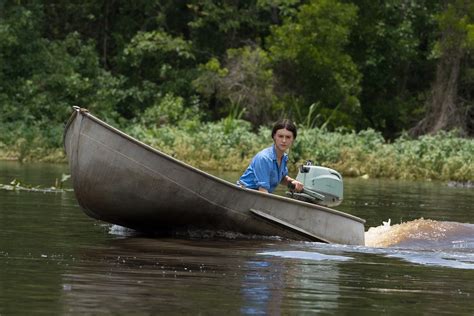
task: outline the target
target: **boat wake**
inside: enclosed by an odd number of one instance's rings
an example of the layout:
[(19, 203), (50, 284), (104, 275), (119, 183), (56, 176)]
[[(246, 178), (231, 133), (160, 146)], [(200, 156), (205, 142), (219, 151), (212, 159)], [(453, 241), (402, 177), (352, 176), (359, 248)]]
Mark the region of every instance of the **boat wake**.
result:
[(474, 251), (474, 225), (454, 222), (448, 222), (431, 220), (422, 218), (411, 221), (393, 225), (390, 224), (390, 219), (382, 225), (377, 227), (371, 227), (365, 234), (365, 244), (369, 247), (380, 247), (378, 248), (392, 247), (414, 249), (441, 250), (452, 249)]
[(446, 222), (420, 218), (415, 220), (394, 225), (390, 225), (390, 220), (377, 227), (370, 228), (365, 234), (366, 246), (372, 249), (378, 249), (388, 257), (397, 258), (412, 263), (429, 266), (446, 267), (460, 269), (474, 269), (474, 225), (455, 222)]
[[(377, 227), (371, 227), (365, 234), (366, 246), (356, 246), (336, 244), (327, 244), (311, 242), (299, 242), (292, 244), (283, 243), (285, 249), (278, 249), (260, 252), (257, 254), (266, 256), (279, 257), (290, 260), (295, 259), (317, 261), (349, 261), (354, 259), (353, 253), (359, 253), (395, 258), (418, 265), (474, 270), (474, 224), (438, 221), (422, 218), (411, 221), (392, 225), (390, 220)], [(268, 237), (240, 234), (232, 232), (193, 229), (180, 232), (175, 232), (174, 237), (183, 237), (193, 239), (223, 239), (230, 240), (234, 239), (245, 240), (283, 240), (279, 237)], [(124, 238), (140, 235), (136, 231), (116, 225), (111, 225), (108, 233)]]
[(393, 258), (418, 265), (434, 267), (474, 270), (474, 225), (454, 222), (445, 222), (421, 218), (413, 221), (392, 225), (390, 220), (377, 227), (370, 228), (365, 234), (365, 246), (340, 245), (336, 244), (306, 243), (298, 245), (303, 248), (296, 251), (277, 251), (260, 253), (264, 255), (278, 256), (284, 258), (318, 261), (341, 261), (341, 253), (343, 258), (349, 260), (353, 258), (355, 253)]

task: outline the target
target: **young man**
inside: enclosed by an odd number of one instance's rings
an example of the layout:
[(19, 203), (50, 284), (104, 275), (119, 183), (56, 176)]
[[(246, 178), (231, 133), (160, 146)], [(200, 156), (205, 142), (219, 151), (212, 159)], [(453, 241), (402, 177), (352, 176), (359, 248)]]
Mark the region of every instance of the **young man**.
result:
[(287, 185), (291, 182), (295, 187), (296, 191), (303, 191), (303, 184), (288, 176), (288, 170), (287, 166), (288, 156), (286, 152), (292, 145), (297, 135), (296, 126), (289, 120), (285, 119), (276, 123), (272, 130), (273, 145), (261, 151), (255, 155), (250, 164), (238, 181), (238, 184), (246, 188), (255, 189), (263, 192), (272, 193), (279, 184)]

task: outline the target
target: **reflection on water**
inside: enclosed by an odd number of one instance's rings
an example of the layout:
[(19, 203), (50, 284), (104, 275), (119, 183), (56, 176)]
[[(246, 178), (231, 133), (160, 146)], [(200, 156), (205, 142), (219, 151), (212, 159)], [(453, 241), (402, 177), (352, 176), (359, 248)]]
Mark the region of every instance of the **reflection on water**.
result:
[[(257, 238), (222, 232), (192, 232), (187, 236), (164, 239), (145, 238), (130, 230), (96, 221), (83, 214), (71, 192), (47, 193), (0, 191), (0, 315), (59, 314), (277, 314), (435, 314), (474, 315), (474, 230), (472, 214), (474, 202), (474, 189), (448, 188), (442, 183), (429, 183), (348, 179), (345, 183), (345, 201), (338, 209), (367, 219), (366, 246), (330, 245), (320, 243), (287, 241), (279, 238)], [(49, 186), (65, 171), (66, 165), (24, 165), (0, 162), (0, 183), (7, 183), (15, 178), (33, 185)]]
[(245, 269), (247, 273), (243, 275), (240, 292), (242, 299), (243, 306), (240, 308), (240, 312), (244, 314), (281, 314), (282, 296), (281, 290), (286, 282), (285, 277), (282, 273), (276, 273), (271, 271), (277, 271), (283, 267), (264, 260), (251, 260), (245, 263)]
[[(286, 314), (290, 311), (312, 311), (323, 310), (327, 312), (339, 308), (338, 300), (340, 295), (338, 263), (346, 260), (344, 256), (319, 254), (323, 260), (314, 260), (317, 254), (313, 252), (312, 258), (307, 261), (299, 258), (305, 251), (294, 251), (292, 256), (285, 256), (292, 251), (264, 251), (269, 248), (279, 249), (281, 245), (264, 243), (253, 241), (235, 241), (217, 240), (200, 242), (181, 240), (157, 240), (137, 237), (113, 241), (108, 249), (89, 249), (81, 254), (81, 259), (62, 276), (62, 284), (63, 292), (61, 305), (68, 307), (67, 312), (84, 313), (92, 310), (102, 313), (112, 313), (130, 311), (141, 313), (175, 313), (177, 308), (186, 313), (191, 311), (226, 312), (249, 314)], [(284, 247), (292, 247), (292, 244), (284, 243)], [(327, 252), (332, 250), (321, 250)]]

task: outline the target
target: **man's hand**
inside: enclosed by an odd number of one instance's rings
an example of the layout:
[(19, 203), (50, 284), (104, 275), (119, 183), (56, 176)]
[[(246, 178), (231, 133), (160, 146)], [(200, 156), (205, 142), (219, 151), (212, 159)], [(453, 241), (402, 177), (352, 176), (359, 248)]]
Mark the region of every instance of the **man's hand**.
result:
[(300, 182), (296, 180), (292, 180), (290, 183), (294, 185), (295, 189), (295, 191), (299, 192), (303, 191), (304, 185)]
[(287, 185), (291, 190), (294, 190), (298, 192), (302, 192), (304, 188), (304, 185), (300, 182), (288, 176), (286, 176), (282, 182), (282, 183)]

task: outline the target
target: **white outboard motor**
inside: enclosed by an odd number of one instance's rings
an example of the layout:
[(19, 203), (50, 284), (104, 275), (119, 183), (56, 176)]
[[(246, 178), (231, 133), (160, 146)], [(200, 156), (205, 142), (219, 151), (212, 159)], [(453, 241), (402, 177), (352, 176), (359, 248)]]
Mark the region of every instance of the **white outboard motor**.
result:
[(304, 190), (301, 192), (295, 192), (291, 188), (287, 195), (299, 200), (331, 207), (339, 205), (343, 199), (343, 179), (339, 172), (329, 168), (313, 165), (312, 161), (308, 160), (304, 165), (300, 166), (296, 180), (304, 184)]

